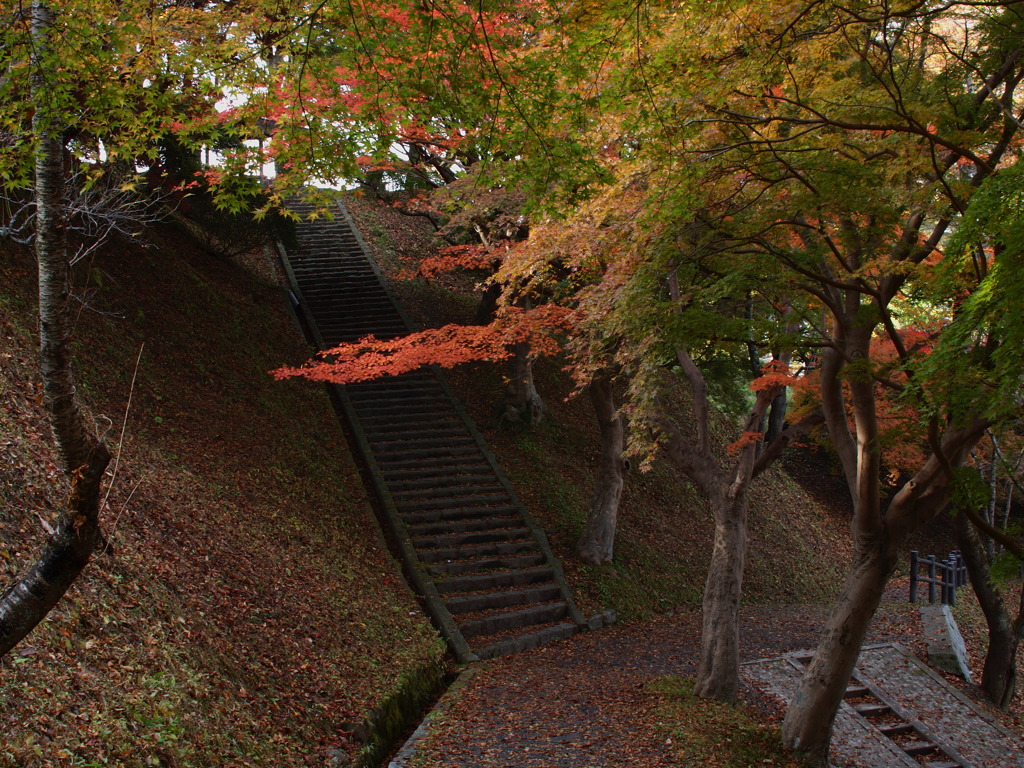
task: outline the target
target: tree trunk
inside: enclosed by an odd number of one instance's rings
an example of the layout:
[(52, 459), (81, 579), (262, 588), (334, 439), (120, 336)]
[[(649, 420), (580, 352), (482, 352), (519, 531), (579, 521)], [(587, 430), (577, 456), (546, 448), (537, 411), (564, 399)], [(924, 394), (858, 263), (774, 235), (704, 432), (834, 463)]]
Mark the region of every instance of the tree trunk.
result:
[(52, 13), (46, 4), (37, 2), (32, 5), (32, 35), (36, 46), (33, 55), (33, 88), (39, 108), (33, 118), (33, 129), (37, 139), (35, 192), (36, 206), (35, 248), (39, 272), (40, 359), (43, 382), (43, 400), (64, 469), (71, 482), (70, 500), (36, 565), (0, 597), (0, 656), (4, 655), (43, 619), (86, 565), (99, 537), (99, 495), (102, 478), (110, 457), (106, 448), (86, 428), (78, 404), (70, 356), (69, 270), (67, 252), (64, 194), (63, 147), (56, 134), (53, 117), (41, 106), (47, 104), (45, 67)]
[(766, 426), (765, 435), (762, 442), (762, 446), (768, 446), (781, 434), (784, 428), (787, 409), (787, 388), (782, 388), (782, 392), (772, 400), (769, 412), (766, 421)]
[(74, 474), (68, 504), (36, 563), (0, 597), (0, 659), (35, 628), (57, 603), (87, 564), (100, 538), (99, 513), (99, 486), (110, 457), (104, 449), (93, 452), (92, 462), (82, 467)]
[(514, 354), (509, 362), (509, 374), (505, 394), (503, 419), (508, 423), (514, 425), (532, 427), (540, 423), (543, 417), (544, 405), (534, 385), (529, 343), (524, 342), (513, 345)]
[(701, 656), (694, 689), (696, 695), (717, 700), (731, 702), (735, 700), (738, 683), (739, 645), (739, 614), (747, 541), (747, 506), (746, 488), (741, 489), (735, 498), (729, 498), (727, 485), (719, 484), (710, 496), (715, 528), (713, 549), (704, 591), (702, 607), (703, 613)]
[(488, 325), (494, 318), (502, 292), (502, 286), (497, 283), (490, 283), (484, 290), (473, 321), (473, 325)]
[(789, 707), (782, 726), (782, 741), (785, 746), (801, 753), (814, 765), (826, 766), (833, 724), (858, 657), (864, 637), (897, 561), (896, 549), (884, 532), (875, 537), (859, 540), (853, 567), (847, 577), (841, 594), (834, 608), (809, 668), (804, 675)]
[(1015, 693), (1016, 673), (1016, 655), (1021, 636), (1020, 619), (1016, 622), (1010, 619), (1002, 593), (992, 585), (988, 558), (985, 545), (964, 514), (960, 513), (957, 517), (958, 545), (964, 557), (973, 590), (985, 616), (988, 629), (989, 643), (982, 674), (981, 687), (991, 702), (1004, 711), (1008, 709)]
[(601, 438), (601, 454), (597, 486), (591, 502), (588, 519), (577, 545), (577, 554), (582, 561), (595, 565), (612, 562), (618, 509), (623, 486), (624, 419), (616, 410), (613, 398), (612, 384), (610, 378), (598, 377), (590, 383), (589, 392), (599, 426)]

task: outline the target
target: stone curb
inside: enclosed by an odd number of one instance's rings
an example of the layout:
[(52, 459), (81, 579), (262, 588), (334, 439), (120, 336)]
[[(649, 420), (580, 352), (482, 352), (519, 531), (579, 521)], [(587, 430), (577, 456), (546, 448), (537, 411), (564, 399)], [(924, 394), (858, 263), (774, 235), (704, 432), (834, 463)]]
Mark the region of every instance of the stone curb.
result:
[(431, 710), (425, 716), (419, 725), (388, 764), (388, 768), (411, 768), (420, 742), (430, 735), (434, 721), (443, 716), (482, 667), (478, 666), (472, 666), (462, 671), (448, 688)]

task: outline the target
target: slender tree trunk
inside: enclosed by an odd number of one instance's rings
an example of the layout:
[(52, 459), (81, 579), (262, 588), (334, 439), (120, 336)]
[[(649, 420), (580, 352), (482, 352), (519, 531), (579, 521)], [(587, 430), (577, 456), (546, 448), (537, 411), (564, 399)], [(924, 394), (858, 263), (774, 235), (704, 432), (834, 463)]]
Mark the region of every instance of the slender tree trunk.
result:
[(0, 596), (0, 657), (4, 656), (35, 628), (57, 603), (87, 564), (100, 538), (100, 529), (98, 519), (100, 483), (110, 457), (105, 450), (94, 451), (91, 463), (81, 467), (72, 477), (72, 486), (67, 505), (60, 516), (56, 527), (34, 565)]
[(787, 388), (783, 388), (781, 393), (772, 400), (769, 412), (766, 421), (766, 426), (765, 435), (761, 445), (766, 447), (780, 435), (784, 429), (787, 410)]
[(577, 554), (582, 561), (596, 565), (612, 562), (618, 509), (623, 487), (623, 455), (625, 430), (623, 417), (616, 411), (611, 380), (606, 377), (596, 377), (589, 386), (589, 392), (599, 426), (601, 438), (601, 454), (597, 486), (591, 502), (588, 519), (577, 545)]
[(984, 613), (988, 627), (989, 643), (982, 674), (981, 688), (992, 702), (1003, 711), (1008, 709), (1014, 696), (1016, 683), (1016, 655), (1021, 636), (1021, 620), (1013, 621), (1009, 615), (1003, 595), (992, 583), (985, 544), (963, 513), (957, 515), (958, 544), (966, 562), (972, 588)]
[(44, 105), (48, 104), (44, 71), (52, 13), (47, 5), (37, 2), (32, 5), (32, 34), (35, 41), (33, 87), (39, 107), (32, 121), (37, 140), (36, 161), (36, 223), (35, 248), (39, 270), (40, 359), (43, 382), (43, 400), (66, 474), (72, 482), (68, 503), (37, 563), (0, 597), (0, 656), (6, 654), (45, 617), (85, 566), (99, 538), (99, 495), (102, 477), (110, 458), (108, 451), (85, 427), (77, 400), (70, 353), (69, 269), (68, 265), (64, 197), (63, 147)]
[(739, 613), (747, 545), (747, 500), (745, 487), (733, 498), (729, 497), (728, 486), (720, 485), (710, 496), (714, 520), (714, 544), (703, 596), (703, 618), (700, 661), (693, 693), (699, 696), (730, 702), (735, 700), (738, 683), (739, 645)]

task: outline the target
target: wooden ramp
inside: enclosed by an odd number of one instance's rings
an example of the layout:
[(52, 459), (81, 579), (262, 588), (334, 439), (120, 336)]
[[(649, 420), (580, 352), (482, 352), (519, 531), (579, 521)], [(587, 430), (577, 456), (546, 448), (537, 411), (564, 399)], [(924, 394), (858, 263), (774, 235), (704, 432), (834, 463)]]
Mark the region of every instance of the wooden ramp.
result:
[[(576, 633), (587, 624), (575, 605), (559, 561), (553, 555), (544, 534), (526, 510), (438, 369), (423, 369), (413, 373), (334, 388), (363, 457), (414, 589), (424, 598), (428, 612), (461, 663), (523, 650)], [(288, 207), (304, 218), (297, 225), (298, 247), (281, 255), (301, 314), (320, 350), (372, 334), (384, 340), (409, 333), (412, 329), (346, 210), (338, 203), (333, 219), (307, 220), (314, 206), (297, 201)]]

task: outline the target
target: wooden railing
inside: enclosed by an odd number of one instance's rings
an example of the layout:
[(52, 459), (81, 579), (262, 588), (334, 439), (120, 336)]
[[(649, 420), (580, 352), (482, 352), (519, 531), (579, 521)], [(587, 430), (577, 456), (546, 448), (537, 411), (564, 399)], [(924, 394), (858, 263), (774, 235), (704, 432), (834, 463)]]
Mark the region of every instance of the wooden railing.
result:
[[(936, 594), (938, 590), (938, 601), (947, 605), (955, 605), (956, 589), (967, 584), (968, 577), (966, 566), (960, 551), (953, 551), (945, 560), (939, 561), (935, 555), (931, 555), (926, 558), (921, 558), (916, 550), (910, 552), (910, 602), (917, 602), (919, 584), (926, 584), (928, 588), (928, 603), (936, 603)], [(925, 575), (921, 575), (922, 569), (925, 569)]]

